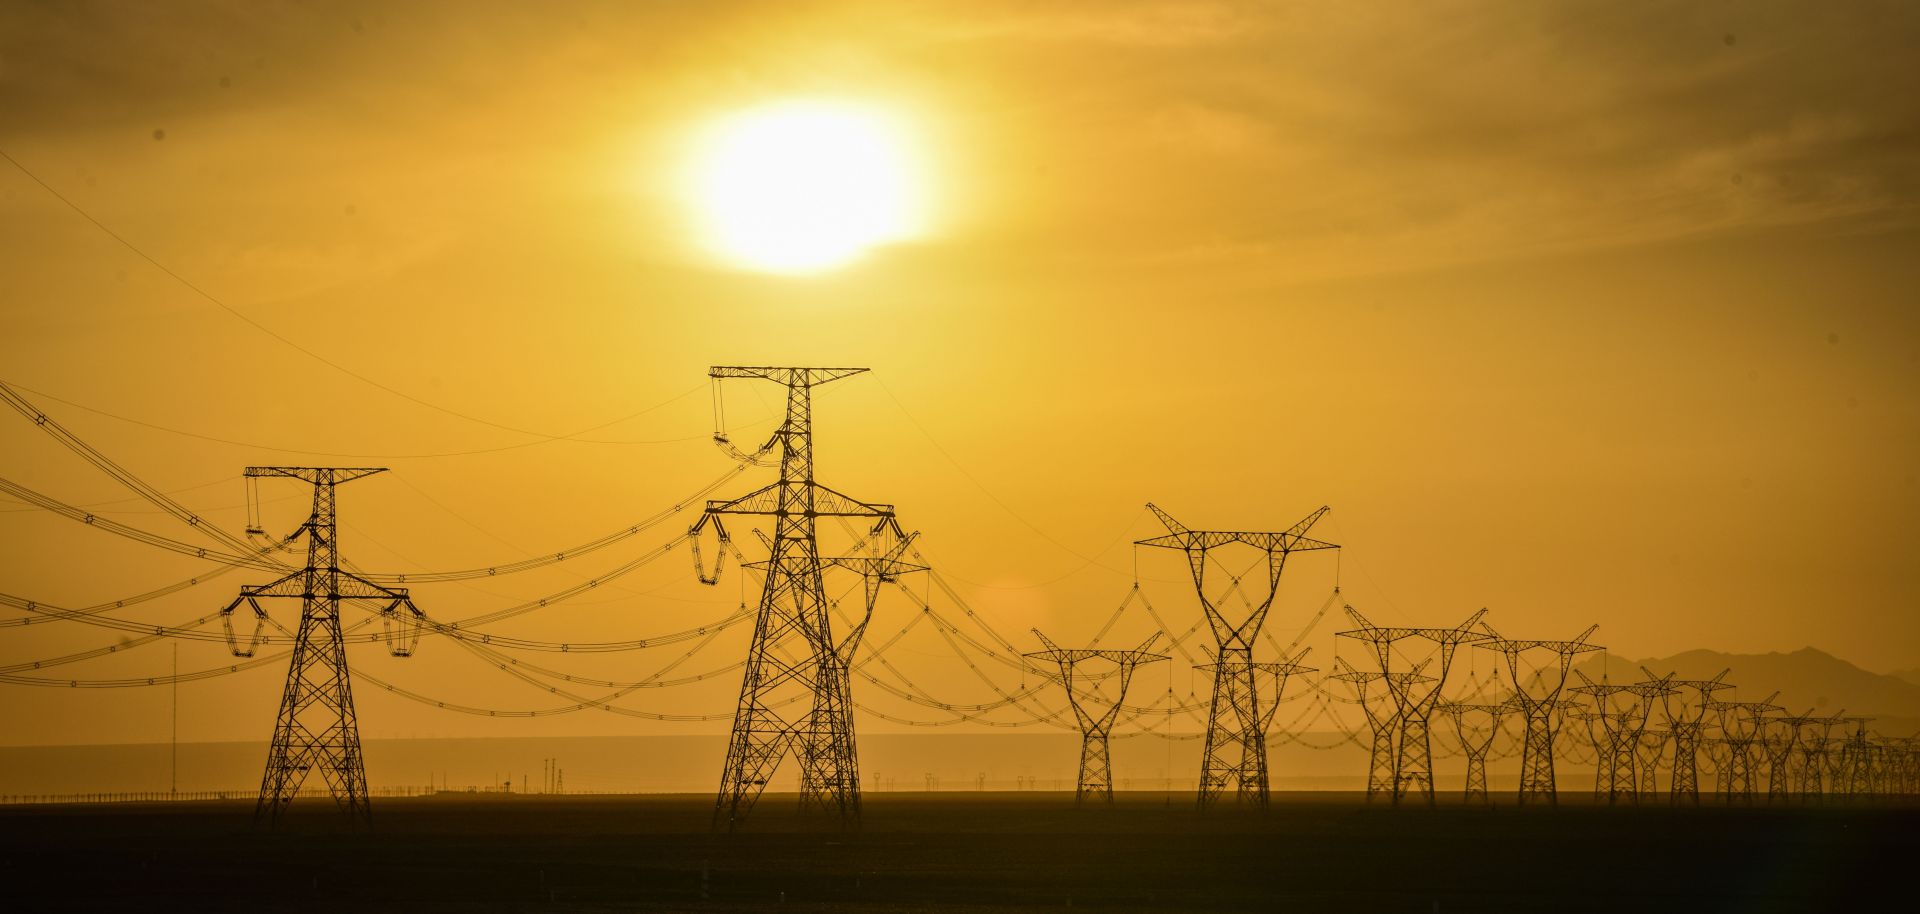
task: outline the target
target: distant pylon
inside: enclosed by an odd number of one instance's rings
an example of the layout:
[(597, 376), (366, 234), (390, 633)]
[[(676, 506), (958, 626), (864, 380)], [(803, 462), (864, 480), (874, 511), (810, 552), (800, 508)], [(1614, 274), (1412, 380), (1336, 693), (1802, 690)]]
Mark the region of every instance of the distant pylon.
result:
[(1656, 699), (1674, 690), (1667, 680), (1621, 685), (1608, 683), (1604, 674), (1601, 682), (1595, 683), (1582, 673), (1575, 672), (1582, 684), (1573, 690), (1589, 696), (1605, 736), (1604, 749), (1598, 762), (1601, 772), (1596, 789), (1610, 804), (1623, 800), (1637, 803), (1640, 795), (1638, 775), (1640, 761), (1637, 753), (1646, 730), (1648, 718)]
[[(1393, 799), (1395, 794), (1400, 708), (1393, 696), (1395, 690), (1386, 683), (1387, 675), (1376, 671), (1358, 671), (1341, 658), (1336, 656), (1329, 678), (1347, 683), (1354, 693), (1354, 703), (1359, 705), (1369, 724), (1370, 742), (1368, 773), (1366, 783), (1366, 799), (1370, 804), (1377, 798)], [(1407, 682), (1428, 680), (1417, 669), (1391, 674)]]
[[(379, 611), (386, 623), (390, 650), (397, 656), (409, 656), (419, 631), (420, 614), (404, 588), (382, 586), (340, 568), (336, 526), (336, 486), (380, 472), (385, 468), (247, 467), (246, 478), (285, 477), (306, 481), (313, 486), (312, 514), (293, 535), (308, 537), (308, 564), (269, 584), (242, 587), (239, 595), (221, 611), (232, 651), (238, 656), (251, 656), (267, 617), (259, 598), (294, 598), (302, 600), (301, 616), (256, 808), (256, 819), (276, 824), (310, 772), (318, 768), (340, 810), (365, 825), (371, 822), (367, 782), (352, 695), (341, 616), (342, 604), (363, 599), (386, 603)], [(244, 649), (233, 638), (232, 613), (244, 602), (253, 610), (256, 622), (255, 636)]]
[(1865, 717), (1846, 717), (1843, 721), (1854, 725), (1854, 730), (1846, 739), (1840, 751), (1843, 792), (1850, 797), (1863, 798), (1874, 793), (1872, 753), (1866, 726), (1873, 719)]
[[(1486, 761), (1493, 743), (1501, 731), (1501, 718), (1515, 706), (1510, 701), (1497, 704), (1470, 704), (1448, 702), (1438, 705), (1437, 709), (1451, 718), (1466, 761), (1465, 785), (1463, 797), (1467, 802), (1490, 803), (1487, 780)], [(1485, 725), (1470, 722), (1468, 718), (1483, 715), (1486, 719)]]
[[(1698, 762), (1707, 713), (1715, 691), (1733, 687), (1724, 680), (1730, 670), (1725, 670), (1710, 680), (1680, 680), (1669, 674), (1666, 681), (1674, 690), (1661, 693), (1658, 708), (1667, 726), (1667, 734), (1673, 750), (1669, 791), (1670, 802), (1676, 804), (1697, 805), (1699, 800)], [(1660, 679), (1654, 673), (1642, 667), (1649, 680)], [(1692, 690), (1692, 695), (1684, 695), (1682, 690)]]
[(1830, 716), (1807, 721), (1796, 741), (1801, 753), (1798, 789), (1804, 799), (1812, 801), (1822, 797), (1824, 776), (1827, 765), (1827, 752), (1832, 743), (1832, 728), (1842, 722), (1843, 711)]
[[(1113, 780), (1109, 740), (1111, 728), (1118, 716), (1134, 671), (1141, 664), (1168, 660), (1167, 655), (1151, 652), (1160, 635), (1156, 633), (1133, 650), (1061, 649), (1035, 628), (1033, 633), (1047, 649), (1024, 655), (1058, 664), (1062, 684), (1081, 731), (1083, 740), (1075, 797), (1077, 805), (1090, 799), (1111, 804), (1113, 800)], [(1082, 679), (1097, 681), (1109, 677), (1118, 678), (1114, 692), (1104, 708), (1100, 707), (1107, 695), (1095, 685), (1077, 685), (1076, 681)], [(1111, 663), (1114, 669), (1099, 677), (1089, 677), (1081, 672), (1080, 665), (1094, 662)]]
[(1771, 703), (1777, 692), (1762, 701), (1745, 702), (1715, 701), (1708, 705), (1715, 713), (1725, 748), (1719, 787), (1726, 802), (1750, 802), (1754, 793), (1753, 756), (1753, 743), (1759, 737), (1765, 715), (1781, 708)]
[(861, 503), (815, 481), (810, 395), (815, 387), (868, 370), (863, 368), (716, 366), (708, 374), (714, 380), (741, 378), (770, 380), (787, 388), (784, 418), (759, 453), (780, 452), (778, 481), (737, 499), (708, 502), (704, 516), (691, 532), (723, 515), (758, 515), (776, 518), (764, 584), (715, 810), (715, 822), (731, 829), (744, 820), (783, 758), (791, 751), (800, 763), (800, 805), (838, 815), (845, 826), (857, 823), (860, 813), (860, 790), (850, 694), (848, 658), (841, 656), (842, 641), (834, 637), (816, 534), (817, 517), (863, 518), (898, 535), (892, 505)]
[[(1282, 688), (1286, 677), (1275, 665), (1253, 662), (1254, 643), (1273, 604), (1287, 557), (1294, 552), (1340, 548), (1305, 535), (1329, 509), (1324, 506), (1283, 532), (1200, 531), (1189, 529), (1152, 504), (1147, 506), (1169, 531), (1166, 535), (1137, 541), (1136, 545), (1180, 549), (1186, 554), (1197, 596), (1218, 645), (1217, 662), (1201, 667), (1215, 674), (1197, 798), (1200, 809), (1210, 809), (1229, 788), (1239, 802), (1265, 809), (1270, 799), (1265, 727), (1273, 717), (1272, 709), (1262, 709), (1258, 677), (1262, 670), (1278, 677)], [(1205, 584), (1209, 552), (1238, 542), (1266, 553), (1266, 590), (1238, 625), (1229, 621), (1209, 597)]]
[[(1451, 664), (1459, 644), (1485, 640), (1493, 636), (1471, 629), (1486, 613), (1484, 607), (1453, 628), (1376, 627), (1349, 604), (1344, 609), (1360, 628), (1336, 634), (1366, 642), (1371, 646), (1397, 711), (1399, 749), (1394, 761), (1392, 796), (1396, 804), (1410, 793), (1433, 805), (1434, 799), (1430, 729), (1431, 716), (1445, 685)], [(1431, 659), (1434, 673), (1417, 689), (1410, 680), (1395, 678), (1392, 660), (1396, 642), (1412, 637), (1432, 640), (1438, 649)]]
[[(1571, 641), (1515, 640), (1505, 639), (1483, 622), (1483, 626), (1492, 639), (1475, 643), (1475, 647), (1497, 651), (1502, 654), (1514, 690), (1513, 701), (1524, 717), (1524, 733), (1518, 803), (1538, 802), (1557, 803), (1554, 769), (1554, 738), (1556, 727), (1554, 713), (1575, 654), (1603, 649), (1598, 645), (1587, 644), (1587, 639), (1599, 626), (1593, 626)], [(1521, 655), (1540, 650), (1553, 652), (1556, 664), (1530, 674), (1522, 674), (1520, 662)]]
[[(1578, 720), (1583, 724), (1592, 750), (1595, 769), (1593, 796), (1595, 800), (1603, 799), (1609, 773), (1608, 765), (1610, 740), (1607, 728), (1602, 724), (1602, 714), (1583, 702), (1563, 699), (1559, 704), (1558, 712), (1563, 723), (1568, 719)], [(1562, 740), (1559, 745), (1561, 753), (1570, 761), (1580, 761), (1575, 758), (1568, 741)]]
[(1791, 799), (1794, 786), (1794, 768), (1799, 740), (1806, 725), (1817, 719), (1810, 710), (1803, 715), (1777, 715), (1761, 719), (1758, 740), (1768, 762), (1768, 779), (1767, 798), (1770, 803), (1785, 802)]

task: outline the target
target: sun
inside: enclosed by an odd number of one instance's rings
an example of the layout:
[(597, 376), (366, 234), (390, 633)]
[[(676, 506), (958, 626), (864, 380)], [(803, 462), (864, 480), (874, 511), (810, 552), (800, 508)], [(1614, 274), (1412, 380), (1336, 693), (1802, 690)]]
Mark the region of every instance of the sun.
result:
[(755, 270), (794, 274), (817, 273), (848, 264), (875, 247), (915, 236), (924, 228), (924, 181), (901, 121), (878, 108), (849, 103), (821, 101), (785, 101), (741, 111), (716, 122), (697, 147), (689, 187), (705, 246), (728, 261)]

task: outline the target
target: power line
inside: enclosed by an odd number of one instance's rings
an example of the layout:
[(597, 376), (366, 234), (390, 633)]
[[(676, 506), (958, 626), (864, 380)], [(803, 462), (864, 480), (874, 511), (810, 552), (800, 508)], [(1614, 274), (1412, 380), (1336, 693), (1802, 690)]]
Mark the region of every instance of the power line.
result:
[[(384, 392), (424, 407), (474, 423), (545, 440), (567, 440), (573, 435), (552, 435), (486, 419), (414, 396), (333, 361), (279, 333), (204, 289), (152, 256), (60, 192), (1, 148), (0, 156), (52, 196), (116, 242), (193, 293), (282, 344), (338, 372)], [(623, 419), (590, 428), (574, 434), (582, 434), (612, 425)]]
[(705, 439), (705, 435), (655, 439), (588, 439), (579, 436), (629, 421), (685, 399), (700, 391), (701, 387), (697, 386), (637, 412), (562, 436), (501, 446), (447, 451), (392, 454), (344, 452), (292, 447), (231, 439), (173, 427), (119, 414), (15, 383), (8, 382), (12, 387), (61, 404), (121, 422), (182, 437), (237, 447), (284, 453), (355, 459), (430, 459), (495, 453), (543, 445), (559, 441), (588, 444), (625, 445), (648, 445), (680, 443)]

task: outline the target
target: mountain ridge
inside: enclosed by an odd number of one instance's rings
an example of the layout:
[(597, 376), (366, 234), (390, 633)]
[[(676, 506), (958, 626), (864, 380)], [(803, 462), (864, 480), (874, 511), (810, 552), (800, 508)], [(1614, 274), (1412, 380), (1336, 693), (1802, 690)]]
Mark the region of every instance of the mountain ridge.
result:
[(1664, 657), (1631, 660), (1609, 653), (1595, 654), (1576, 662), (1573, 668), (1597, 680), (1604, 674), (1613, 682), (1634, 682), (1646, 679), (1642, 667), (1660, 676), (1672, 672), (1682, 679), (1709, 679), (1728, 669), (1726, 680), (1735, 687), (1719, 694), (1724, 699), (1759, 700), (1778, 690), (1773, 701), (1789, 713), (1844, 714), (1874, 718), (1873, 730), (1902, 736), (1920, 724), (1920, 669), (1913, 680), (1898, 674), (1874, 673), (1821, 649), (1809, 646), (1788, 652), (1737, 654), (1699, 647)]

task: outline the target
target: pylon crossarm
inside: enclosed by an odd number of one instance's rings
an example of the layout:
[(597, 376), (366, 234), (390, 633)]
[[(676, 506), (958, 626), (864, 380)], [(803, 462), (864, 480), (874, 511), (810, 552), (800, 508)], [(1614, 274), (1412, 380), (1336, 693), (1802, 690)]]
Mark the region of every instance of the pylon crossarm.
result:
[(710, 500), (704, 511), (709, 514), (788, 516), (791, 510), (783, 505), (783, 498), (791, 498), (793, 489), (802, 485), (808, 494), (804, 500), (811, 505), (801, 512), (808, 517), (863, 517), (886, 518), (894, 516), (893, 505), (865, 503), (820, 484), (789, 481), (772, 483), (746, 495), (732, 500)]
[(712, 366), (709, 371), (709, 377), (716, 379), (766, 379), (788, 386), (819, 386), (829, 382), (869, 371), (871, 369), (850, 367), (836, 368), (807, 368), (764, 366)]
[(274, 597), (288, 597), (297, 598), (307, 596), (307, 584), (311, 569), (301, 568), (265, 585), (243, 585), (240, 590), (241, 598)]
[(387, 472), (389, 468), (377, 467), (338, 468), (334, 467), (284, 467), (250, 466), (245, 468), (243, 475), (248, 478), (279, 477), (295, 478), (316, 485), (330, 483), (337, 485), (382, 472)]

